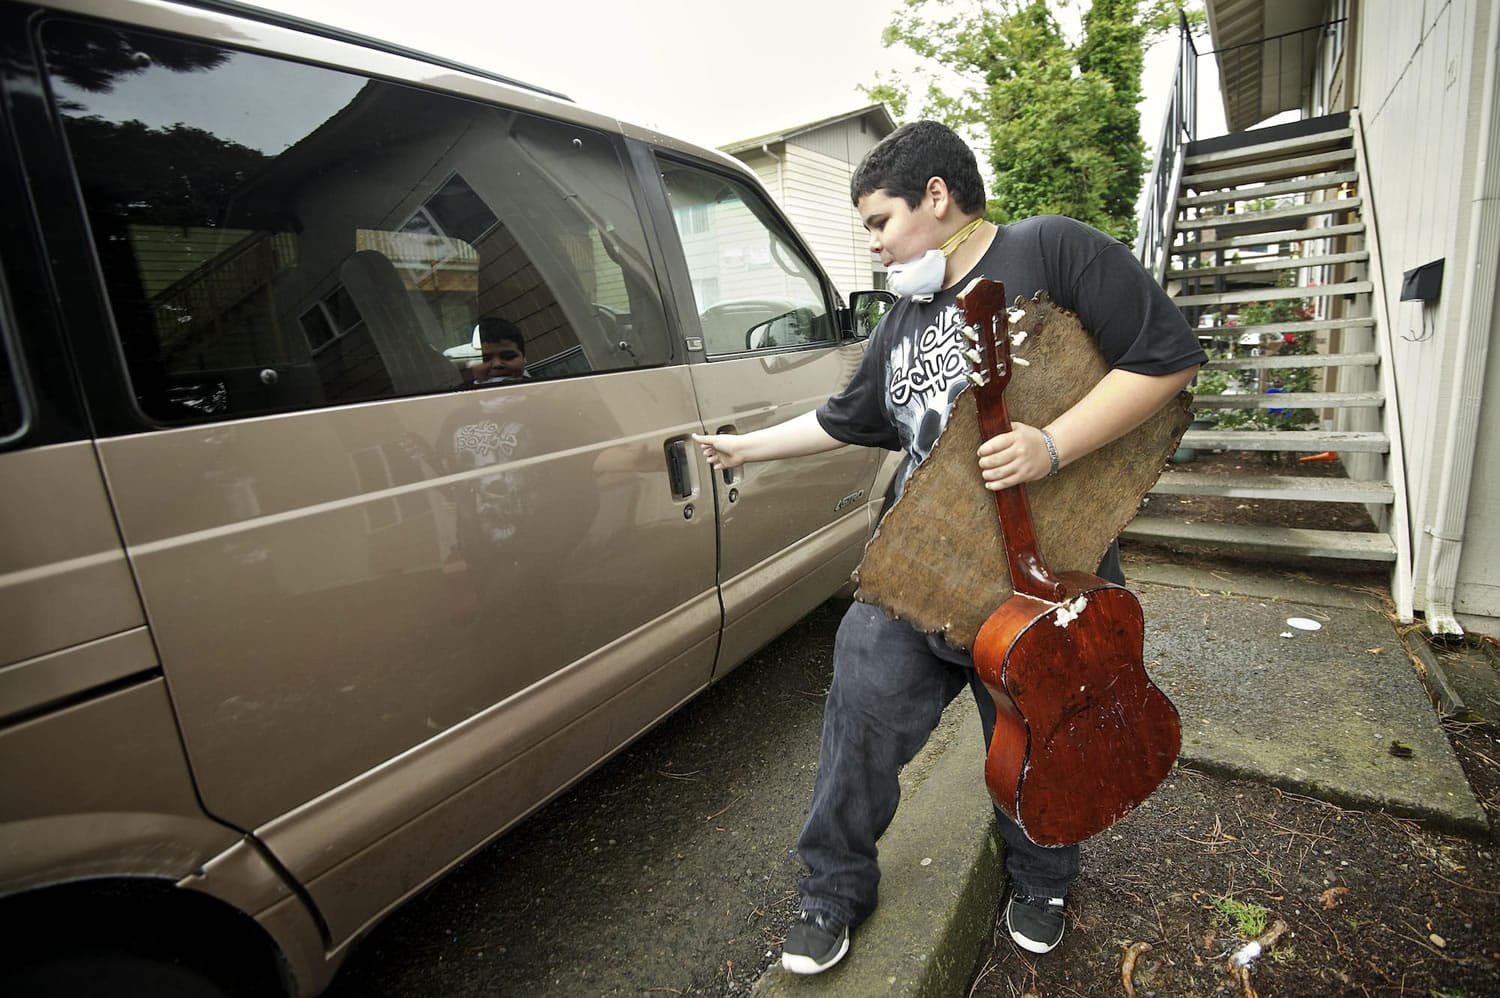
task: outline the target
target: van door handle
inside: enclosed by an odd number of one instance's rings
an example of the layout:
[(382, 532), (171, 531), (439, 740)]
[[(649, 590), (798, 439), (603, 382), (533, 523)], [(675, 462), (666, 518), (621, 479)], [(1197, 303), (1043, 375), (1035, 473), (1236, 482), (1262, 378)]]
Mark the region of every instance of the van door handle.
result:
[[(727, 468), (721, 470), (723, 480), (726, 485), (733, 485), (743, 478), (743, 464), (740, 467), (731, 469)], [(720, 427), (716, 430), (716, 434), (733, 434), (738, 432), (736, 428), (732, 425), (725, 425)]]
[(684, 437), (667, 441), (664, 448), (671, 492), (674, 499), (679, 501), (691, 499), (693, 494), (689, 440)]

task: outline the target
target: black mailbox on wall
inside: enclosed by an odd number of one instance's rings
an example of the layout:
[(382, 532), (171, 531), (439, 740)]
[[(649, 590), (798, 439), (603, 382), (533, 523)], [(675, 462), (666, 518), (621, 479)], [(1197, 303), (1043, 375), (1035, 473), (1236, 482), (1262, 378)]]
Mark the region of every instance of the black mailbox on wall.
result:
[(1441, 258), (1404, 272), (1400, 296), (1400, 300), (1420, 300), (1426, 302), (1436, 301), (1440, 294), (1445, 260)]

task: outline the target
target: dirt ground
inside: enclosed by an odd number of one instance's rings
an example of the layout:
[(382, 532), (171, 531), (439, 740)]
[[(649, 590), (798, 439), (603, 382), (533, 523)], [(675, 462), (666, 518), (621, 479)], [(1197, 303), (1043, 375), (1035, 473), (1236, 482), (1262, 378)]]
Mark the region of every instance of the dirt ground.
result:
[[(971, 998), (1052, 998), (1056, 996), (1240, 996), (1410, 996), (1414, 998), (1480, 998), (1500, 995), (1500, 837), (1479, 840), (1449, 835), (1383, 814), (1351, 811), (1268, 787), (1179, 769), (1146, 805), (1084, 847), (1084, 873), (1069, 895), (1067, 935), (1058, 950), (1040, 959), (1013, 946), (1001, 925), (993, 949), (975, 967)], [(1157, 496), (1141, 511), (1144, 516), (1181, 516), (1202, 521), (1368, 531), (1370, 522), (1359, 504), (1304, 504), (1216, 497)], [(1500, 726), (1476, 722), (1450, 725), (1447, 733), (1494, 828), (1500, 828)], [(1337, 463), (1296, 465), (1257, 453), (1201, 454), (1193, 471), (1341, 475)], [(1271, 936), (1260, 955), (1237, 974), (1229, 968), (1248, 942)], [(1475, 643), (1479, 655), (1497, 661), (1492, 651)]]
[[(972, 998), (1139, 996), (1410, 996), (1414, 998), (1479, 998), (1500, 995), (1500, 865), (1496, 861), (1497, 843), (1440, 834), (1408, 820), (1347, 810), (1257, 784), (1229, 781), (1179, 768), (1148, 803), (1084, 847), (1084, 873), (1069, 894), (1067, 935), (1058, 950), (1040, 959), (1014, 947), (1002, 930), (974, 973)], [(1493, 823), (1500, 813), (1500, 737), (1471, 725), (1449, 733)], [(1246, 943), (1282, 925), (1285, 931), (1237, 978), (1227, 968)]]

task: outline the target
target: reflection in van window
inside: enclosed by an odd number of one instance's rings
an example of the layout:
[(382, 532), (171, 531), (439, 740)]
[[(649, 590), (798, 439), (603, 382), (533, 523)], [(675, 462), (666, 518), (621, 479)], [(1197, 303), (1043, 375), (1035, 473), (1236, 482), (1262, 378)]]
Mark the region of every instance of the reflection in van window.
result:
[(42, 30), (52, 94), (65, 127), (134, 391), (144, 412), (161, 421), (213, 419), (500, 384), (474, 375), (484, 359), (475, 326), (482, 317), (512, 322), (525, 336), (528, 380), (663, 364), (671, 358), (659, 293), (616, 139), (571, 125), (336, 71), (108, 26), (53, 20)]
[(0, 441), (6, 440), (19, 432), (24, 426), (24, 410), (19, 387), (16, 377), (17, 373), (10, 349), (2, 330), (0, 330)]
[(783, 234), (782, 227), (759, 198), (739, 183), (709, 172), (662, 160), (662, 175), (686, 258), (703, 333), (706, 353), (712, 355), (830, 343), (835, 336), (818, 273)]

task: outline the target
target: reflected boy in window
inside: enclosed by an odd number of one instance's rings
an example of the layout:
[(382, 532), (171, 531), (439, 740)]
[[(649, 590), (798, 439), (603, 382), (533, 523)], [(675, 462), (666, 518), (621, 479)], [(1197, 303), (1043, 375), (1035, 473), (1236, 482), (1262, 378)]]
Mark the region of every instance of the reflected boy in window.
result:
[(470, 370), (475, 386), (487, 386), (517, 382), (530, 378), (526, 365), (524, 336), (515, 324), (499, 317), (484, 317), (476, 325), (476, 337), (479, 341), (481, 352), (481, 362)]

